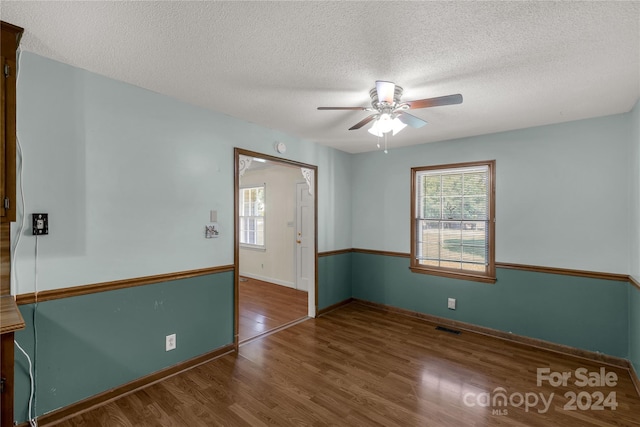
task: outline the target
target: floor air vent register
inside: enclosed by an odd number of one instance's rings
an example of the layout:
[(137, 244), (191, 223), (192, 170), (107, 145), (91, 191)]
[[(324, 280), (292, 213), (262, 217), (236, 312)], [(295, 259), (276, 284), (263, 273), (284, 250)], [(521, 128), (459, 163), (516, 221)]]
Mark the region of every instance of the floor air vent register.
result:
[(453, 334), (458, 335), (462, 332), (460, 331), (448, 328), (442, 326), (438, 326), (434, 329), (441, 331), (447, 332)]

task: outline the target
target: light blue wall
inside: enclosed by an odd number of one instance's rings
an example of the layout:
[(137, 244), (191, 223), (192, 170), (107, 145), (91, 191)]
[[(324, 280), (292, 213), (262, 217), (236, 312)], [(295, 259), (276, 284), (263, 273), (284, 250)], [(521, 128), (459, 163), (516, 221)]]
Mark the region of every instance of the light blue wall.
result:
[[(284, 158), (318, 166), (318, 246), (320, 251), (351, 248), (350, 155), (217, 113), (23, 51), (19, 64), (17, 108), (18, 134), (23, 154), (23, 185), (27, 214), (46, 211), (50, 216), (50, 235), (37, 238), (24, 228), (15, 258), (13, 293), (18, 294), (196, 269), (233, 264), (233, 148), (238, 147), (272, 155), (275, 141), (286, 142), (288, 149)], [(38, 415), (232, 342), (233, 330), (229, 272), (220, 288), (196, 281), (151, 286), (42, 303), (38, 307)], [(22, 355), (16, 352), (18, 363), (16, 402), (16, 419), (25, 421), (28, 387)], [(204, 239), (203, 232), (210, 210), (217, 210), (221, 236), (216, 239)], [(165, 354), (163, 337), (172, 330), (178, 331), (178, 351)], [(33, 356), (32, 326), (17, 335), (19, 340)], [(12, 225), (12, 243), (16, 244), (19, 222)], [(29, 319), (31, 306), (21, 308)], [(35, 248), (38, 253), (36, 287)]]
[(353, 247), (358, 248), (408, 253), (410, 249), (410, 167), (496, 159), (496, 261), (553, 267), (628, 274), (629, 221), (628, 200), (629, 177), (627, 168), (629, 152), (627, 114), (599, 118), (403, 148), (393, 148), (393, 137), (388, 155), (375, 152), (355, 155), (353, 162), (353, 189), (353, 208)]
[[(233, 146), (273, 155), (273, 142), (282, 141), (289, 145), (285, 158), (318, 166), (318, 247), (321, 252), (351, 247), (409, 253), (410, 167), (491, 159), (497, 159), (497, 218), (496, 249), (497, 261), (637, 275), (638, 259), (628, 256), (638, 247), (637, 214), (629, 204), (629, 194), (638, 194), (638, 172), (630, 173), (629, 158), (638, 154), (638, 106), (633, 113), (405, 148), (392, 148), (387, 156), (379, 152), (351, 155), (190, 105), (28, 53), (21, 54), (18, 87), (18, 135), (24, 152), (23, 179), (27, 213), (49, 212), (51, 234), (38, 240), (38, 291), (229, 264), (233, 263)], [(631, 355), (638, 368), (640, 349), (639, 291), (614, 282), (499, 270), (495, 286), (409, 273), (407, 259), (355, 253), (319, 258), (319, 308), (324, 308), (353, 296), (624, 357)], [(211, 288), (198, 282), (199, 291), (169, 283), (166, 296), (157, 295), (157, 284), (127, 293), (107, 293), (41, 304), (44, 329), (51, 337), (42, 336), (40, 414), (227, 343), (232, 329), (227, 323), (230, 304), (223, 295), (210, 295)], [(179, 336), (214, 333), (210, 341), (167, 356), (160, 348), (148, 355), (136, 342), (158, 345), (157, 339), (139, 334), (164, 334), (164, 326), (179, 325), (176, 316), (193, 304), (199, 325)], [(35, 238), (25, 230), (16, 257), (14, 294), (35, 291)], [(127, 352), (94, 345), (94, 339), (117, 340), (111, 325), (122, 331), (126, 323), (146, 324), (146, 318), (117, 313), (124, 308), (141, 307), (161, 323), (125, 333)], [(62, 377), (97, 367), (78, 356), (86, 350), (97, 355), (114, 377), (68, 385)], [(221, 238), (205, 240), (201, 231), (212, 209), (218, 210)], [(26, 378), (22, 370), (17, 379), (17, 419), (25, 420)], [(447, 296), (458, 297), (460, 309), (453, 313), (445, 309)], [(155, 302), (161, 300), (176, 310), (156, 316)], [(32, 351), (31, 329), (17, 336)], [(71, 344), (62, 350), (53, 344), (58, 336)], [(148, 356), (156, 361), (148, 366), (134, 367)], [(210, 332), (201, 328), (206, 322), (217, 325)], [(87, 326), (71, 330), (74, 321)], [(204, 307), (198, 296), (213, 303)], [(70, 363), (57, 365), (58, 360), (69, 358)], [(636, 225), (635, 239), (628, 231)], [(28, 319), (30, 307), (22, 307)], [(83, 307), (98, 307), (95, 313)]]
[[(50, 216), (50, 235), (39, 239), (38, 291), (229, 264), (233, 262), (233, 147), (274, 155), (274, 141), (283, 141), (289, 147), (284, 158), (318, 166), (318, 248), (324, 251), (351, 247), (350, 158), (349, 154), (180, 102), (174, 99), (25, 52), (20, 57), (17, 106), (18, 134), (24, 154), (24, 190), (27, 214), (46, 211)], [(18, 294), (34, 291), (34, 257), (35, 239), (26, 229), (16, 256), (18, 282), (12, 290)], [(211, 210), (217, 210), (221, 234), (218, 239), (203, 239), (203, 229)]]
[[(632, 152), (629, 157), (631, 166), (630, 180), (630, 212), (631, 216), (630, 227), (630, 231), (631, 241), (629, 253), (630, 257), (630, 274), (634, 277), (637, 282), (640, 282), (640, 101), (638, 101), (630, 114), (631, 128), (631, 142)], [(629, 333), (629, 356), (635, 368), (636, 372), (640, 375), (640, 289), (629, 284), (629, 311), (630, 315), (629, 322), (630, 326)]]
[[(628, 232), (638, 228), (638, 216), (629, 207), (630, 192), (635, 191), (637, 205), (638, 175), (630, 172), (629, 158), (637, 158), (637, 106), (634, 115), (624, 114), (402, 148), (391, 148), (387, 156), (377, 153), (355, 154), (353, 162), (353, 246), (358, 248), (405, 253), (410, 253), (410, 167), (496, 159), (496, 260), (500, 262), (626, 274), (638, 264), (629, 262), (629, 250), (638, 244), (638, 234)], [(495, 285), (410, 273), (408, 259), (355, 253), (353, 257), (353, 297), (489, 327), (620, 357), (630, 357), (629, 345), (638, 346), (637, 296), (629, 297), (627, 283), (500, 269)], [(447, 296), (457, 298), (459, 305), (456, 311), (446, 309)], [(630, 144), (632, 121), (636, 122), (635, 145)]]
[(629, 226), (631, 239), (629, 253), (630, 275), (634, 276), (640, 282), (640, 101), (638, 101), (633, 110), (629, 113), (630, 119), (630, 140), (631, 152), (629, 156), (630, 172), (629, 203), (630, 221)]

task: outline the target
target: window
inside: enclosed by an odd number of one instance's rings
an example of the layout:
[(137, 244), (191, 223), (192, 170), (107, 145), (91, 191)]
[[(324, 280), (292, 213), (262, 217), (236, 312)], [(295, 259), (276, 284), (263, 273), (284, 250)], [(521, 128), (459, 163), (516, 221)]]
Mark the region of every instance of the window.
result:
[(494, 211), (495, 161), (412, 168), (412, 193), (411, 260), (411, 270), (415, 272), (487, 282), (495, 282), (494, 245), (495, 226), (494, 221)]
[(240, 227), (240, 245), (265, 249), (265, 186), (264, 186), (249, 187), (240, 189), (239, 205)]

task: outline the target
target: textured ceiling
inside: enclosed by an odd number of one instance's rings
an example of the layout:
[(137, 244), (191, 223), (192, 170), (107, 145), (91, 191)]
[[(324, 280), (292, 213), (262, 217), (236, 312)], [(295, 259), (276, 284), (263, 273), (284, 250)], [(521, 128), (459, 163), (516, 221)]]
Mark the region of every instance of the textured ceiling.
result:
[(1, 1), (0, 19), (25, 28), (22, 49), (276, 130), (353, 153), (375, 150), (376, 139), (365, 130), (347, 130), (369, 113), (362, 111), (317, 111), (317, 106), (369, 106), (369, 91), (377, 80), (390, 80), (405, 88), (403, 101), (461, 93), (464, 104), (411, 111), (430, 123), (419, 129), (408, 128), (390, 140), (391, 146), (403, 146), (619, 113), (630, 111), (640, 95), (640, 2), (540, 2), (536, 1), (490, 2), (309, 2), (117, 1), (111, 2)]

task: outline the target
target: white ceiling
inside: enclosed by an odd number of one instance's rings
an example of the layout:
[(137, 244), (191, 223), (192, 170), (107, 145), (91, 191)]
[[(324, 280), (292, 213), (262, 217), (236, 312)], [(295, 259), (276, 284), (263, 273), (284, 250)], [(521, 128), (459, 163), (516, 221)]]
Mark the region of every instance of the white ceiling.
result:
[(311, 141), (354, 153), (375, 150), (376, 138), (363, 129), (351, 131), (347, 129), (369, 114), (363, 111), (317, 111), (318, 106), (369, 106), (369, 92), (376, 80), (390, 80), (405, 88), (403, 101), (460, 93), (464, 96), (464, 104), (411, 111), (430, 123), (421, 129), (408, 128), (390, 140), (392, 146), (403, 146), (626, 112), (631, 109), (640, 96), (640, 2), (514, 1), (476, 2), (458, 1), (390, 2), (382, 1), (360, 2), (300, 1), (285, 2), (143, 1), (36, 2), (2, 0), (0, 19), (25, 28), (22, 49)]

